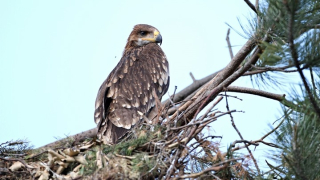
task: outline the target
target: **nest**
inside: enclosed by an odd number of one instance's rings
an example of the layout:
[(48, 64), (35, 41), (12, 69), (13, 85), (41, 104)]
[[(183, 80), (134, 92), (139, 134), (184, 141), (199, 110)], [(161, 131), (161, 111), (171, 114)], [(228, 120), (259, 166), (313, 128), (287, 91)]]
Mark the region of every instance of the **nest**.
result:
[(202, 131), (212, 123), (222, 116), (230, 114), (235, 111), (221, 112), (212, 110), (215, 104), (221, 101), (221, 97), (205, 114), (196, 119), (188, 120), (183, 114), (167, 116), (169, 110), (163, 107), (159, 113), (158, 120), (153, 123), (146, 121), (137, 125), (115, 145), (105, 145), (95, 138), (88, 139), (74, 146), (73, 139), (67, 139), (57, 147), (40, 151), (29, 151), (22, 157), (15, 159), (11, 157), (4, 158), (0, 161), (7, 164), (0, 169), (1, 179), (31, 179), (44, 180), (55, 179), (59, 180), (86, 179), (183, 179), (187, 178), (210, 179), (218, 179), (243, 178), (250, 179), (252, 170), (249, 167), (249, 156), (238, 156), (234, 152), (242, 148), (232, 146), (226, 152), (222, 152), (219, 147), (219, 136), (206, 136)]

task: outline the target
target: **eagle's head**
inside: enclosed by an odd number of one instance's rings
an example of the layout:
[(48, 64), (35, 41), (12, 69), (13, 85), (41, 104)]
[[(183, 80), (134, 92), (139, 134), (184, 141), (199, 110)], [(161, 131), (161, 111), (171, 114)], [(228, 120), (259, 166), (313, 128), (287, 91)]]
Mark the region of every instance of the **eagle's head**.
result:
[(126, 44), (125, 50), (127, 50), (131, 48), (143, 46), (150, 43), (160, 43), (161, 46), (162, 41), (162, 37), (160, 33), (155, 27), (145, 24), (139, 24), (134, 26), (133, 30), (129, 36), (127, 42), (127, 46)]

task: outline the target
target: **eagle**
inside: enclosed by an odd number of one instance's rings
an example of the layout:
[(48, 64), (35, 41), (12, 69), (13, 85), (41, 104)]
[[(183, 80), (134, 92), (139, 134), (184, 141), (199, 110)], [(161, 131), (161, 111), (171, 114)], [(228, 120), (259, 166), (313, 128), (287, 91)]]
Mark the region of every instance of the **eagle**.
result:
[(157, 43), (162, 44), (162, 37), (158, 29), (152, 26), (145, 24), (135, 25), (127, 40), (127, 42), (121, 58), (119, 62), (102, 84), (99, 89), (95, 103), (94, 119), (98, 129), (97, 136), (105, 144), (114, 144), (132, 128), (136, 124), (141, 121), (144, 117), (155, 117), (157, 110), (156, 102), (157, 98), (161, 99), (168, 89), (170, 80), (169, 71), (169, 65), (165, 54)]

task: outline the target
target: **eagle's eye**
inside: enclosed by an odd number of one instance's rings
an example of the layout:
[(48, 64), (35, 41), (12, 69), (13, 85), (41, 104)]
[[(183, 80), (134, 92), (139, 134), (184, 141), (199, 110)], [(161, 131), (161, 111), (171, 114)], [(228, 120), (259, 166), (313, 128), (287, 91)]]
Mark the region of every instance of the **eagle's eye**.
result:
[(148, 33), (145, 31), (140, 31), (140, 35), (143, 36), (144, 36)]

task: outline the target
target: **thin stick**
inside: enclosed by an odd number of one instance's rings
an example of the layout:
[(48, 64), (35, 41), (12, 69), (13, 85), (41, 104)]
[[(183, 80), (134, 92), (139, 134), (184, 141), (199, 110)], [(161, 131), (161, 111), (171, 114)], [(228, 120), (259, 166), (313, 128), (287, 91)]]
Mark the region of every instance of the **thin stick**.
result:
[(284, 121), (285, 119), (284, 117), (283, 120), (277, 125), (279, 126), (277, 126), (269, 132), (259, 139), (261, 140), (265, 139), (265, 138), (277, 130)]
[[(229, 113), (231, 119), (232, 125), (238, 134), (242, 141), (244, 141), (244, 139), (240, 132), (237, 128), (234, 122), (233, 117), (231, 112), (230, 115)], [(254, 163), (259, 175), (261, 174), (260, 171), (260, 170), (256, 161), (250, 149), (248, 148), (250, 147), (246, 147)], [(226, 97), (226, 107), (228, 111), (230, 111), (229, 108), (228, 101), (228, 97)], [(245, 145), (246, 145), (245, 141), (244, 144)], [(226, 90), (225, 93), (226, 95)]]
[(313, 87), (314, 90), (316, 90), (315, 82), (314, 79), (312, 67), (309, 68), (310, 72), (311, 80)]
[(228, 28), (226, 39), (228, 46), (229, 51), (231, 59), (233, 59), (234, 56), (233, 53), (230, 41), (229, 36), (230, 32), (230, 28)]
[(174, 171), (176, 162), (177, 162), (179, 158), (176, 157), (178, 157), (179, 149), (178, 149), (175, 155), (173, 161), (172, 159), (171, 164), (167, 171), (166, 178), (166, 180), (169, 180), (171, 176)]
[[(231, 97), (237, 99), (241, 101), (242, 101), (244, 100), (236, 96), (230, 95), (226, 95), (229, 97)], [(225, 96), (224, 94), (219, 94), (220, 98), (221, 97)]]
[(193, 81), (194, 84), (196, 81), (195, 77), (193, 75), (191, 71), (190, 73), (189, 73)]
[(232, 114), (230, 113), (236, 112), (236, 110), (232, 110), (224, 113), (221, 113), (220, 115), (210, 118), (209, 118), (205, 120), (197, 121), (198, 122), (189, 123), (185, 125), (174, 128), (170, 128), (170, 130), (177, 130), (185, 128), (190, 126), (202, 124), (207, 122), (208, 121), (215, 120), (219, 117), (223, 116), (227, 114)]
[[(171, 97), (168, 91), (169, 98), (168, 99), (172, 105), (172, 106), (175, 110), (176, 111), (179, 109), (177, 108), (175, 103), (173, 101), (177, 88), (177, 86), (175, 86), (174, 92), (172, 96)], [(165, 115), (168, 115), (169, 107), (168, 105), (167, 108)]]

